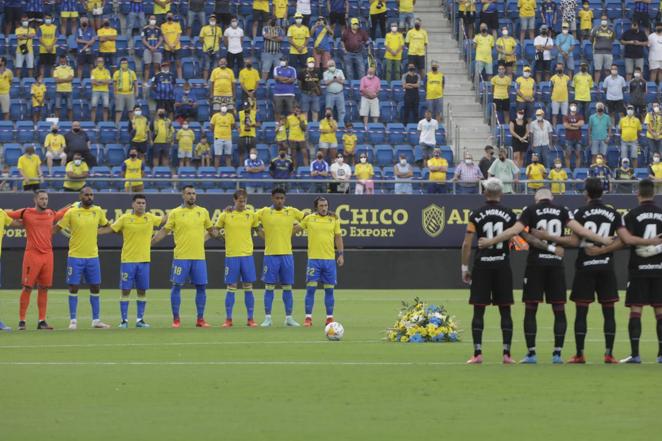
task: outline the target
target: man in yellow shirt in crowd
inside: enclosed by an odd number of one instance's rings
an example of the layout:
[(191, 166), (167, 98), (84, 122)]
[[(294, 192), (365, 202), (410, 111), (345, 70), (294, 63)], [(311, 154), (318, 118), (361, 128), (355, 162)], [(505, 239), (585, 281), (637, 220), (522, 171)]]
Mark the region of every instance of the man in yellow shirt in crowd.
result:
[(240, 164), (244, 164), (244, 157), (248, 155), (251, 149), (256, 148), (256, 128), (260, 126), (260, 124), (257, 120), (257, 113), (256, 108), (248, 101), (243, 103), (242, 108), (238, 115), (239, 129), (239, 143), (238, 141), (239, 158)]
[(560, 158), (556, 158), (554, 161), (554, 167), (550, 171), (548, 176), (549, 180), (553, 181), (551, 185), (551, 190), (553, 194), (564, 194), (565, 192), (566, 186), (564, 182), (568, 180), (568, 176), (566, 171), (562, 167), (562, 163)]
[(222, 106), (219, 112), (215, 113), (212, 117), (210, 123), (214, 138), (213, 148), (214, 162), (214, 166), (218, 168), (221, 162), (221, 158), (224, 157), (224, 162), (227, 167), (231, 165), (233, 151), (232, 144), (232, 130), (235, 125), (235, 119), (233, 114), (229, 112), (226, 106)]
[(244, 67), (240, 71), (238, 77), (242, 92), (242, 101), (249, 101), (253, 106), (256, 102), (256, 92), (260, 79), (259, 71), (254, 66), (253, 60), (250, 57), (245, 59)]
[(147, 151), (150, 138), (150, 131), (148, 119), (142, 115), (142, 108), (137, 104), (134, 108), (133, 112), (129, 119), (129, 132), (131, 135), (131, 147), (136, 148), (140, 157), (143, 158)]
[(56, 110), (56, 114), (60, 119), (64, 119), (63, 111), (66, 109), (67, 113), (67, 117), (70, 121), (72, 118), (72, 103), (73, 105), (72, 95), (74, 74), (74, 70), (68, 63), (67, 56), (61, 55), (59, 61), (59, 65), (53, 70), (53, 77), (56, 84), (56, 99), (55, 104)]
[[(46, 13), (44, 16), (44, 22), (38, 27), (39, 49), (39, 61), (40, 73), (42, 76), (46, 74), (51, 75), (52, 69), (56, 63), (57, 35), (57, 27), (53, 22), (53, 18), (51, 14)], [(47, 67), (49, 71), (45, 71)]]
[(429, 180), (428, 193), (435, 194), (448, 192), (445, 184), (448, 167), (448, 163), (446, 159), (441, 156), (441, 150), (438, 148), (434, 148), (432, 157), (428, 159), (426, 164), (429, 171)]
[(3, 115), (3, 119), (7, 120), (9, 116), (10, 106), (10, 94), (11, 84), (13, 77), (13, 72), (6, 67), (6, 57), (0, 57), (0, 111)]
[(305, 139), (305, 135), (307, 127), (307, 116), (301, 113), (299, 105), (295, 105), (294, 108), (293, 113), (287, 116), (288, 143), (290, 150), (290, 156), (295, 159), (299, 150), (302, 154), (304, 167), (309, 165), (309, 154), (307, 145)]
[(384, 80), (389, 82), (401, 80), (401, 66), (404, 47), (404, 38), (401, 32), (399, 32), (397, 23), (393, 22), (391, 25), (391, 31), (385, 35), (385, 65), (384, 67), (385, 71)]
[(46, 86), (43, 81), (43, 75), (39, 73), (34, 84), (33, 83), (30, 89), (30, 94), (32, 98), (32, 111), (33, 121), (36, 125), (36, 123), (41, 120), (42, 111), (44, 111), (46, 107), (45, 101), (46, 93)]
[(325, 117), (320, 121), (319, 126), (320, 135), (319, 144), (319, 149), (326, 153), (327, 162), (331, 163), (337, 156), (337, 150), (338, 146), (337, 135), (338, 124), (333, 117), (333, 111), (329, 108), (325, 108)]
[(29, 26), (29, 19), (27, 15), (23, 15), (21, 19), (20, 26), (16, 27), (15, 34), (17, 40), (15, 66), (14, 67), (18, 74), (18, 78), (22, 78), (22, 71), (23, 67), (27, 68), (27, 77), (29, 78), (33, 77), (34, 60), (33, 45), (33, 40), (36, 36), (36, 32), (35, 29)]
[(517, 60), (516, 52), (517, 44), (517, 40), (513, 37), (509, 35), (509, 31), (507, 26), (504, 26), (501, 31), (501, 36), (496, 41), (497, 59), (498, 57), (499, 62), (505, 65), (507, 75), (512, 77), (513, 73), (513, 68)]
[(520, 21), (520, 44), (523, 45), (525, 35), (528, 30), (528, 38), (533, 41), (534, 37), (536, 9), (537, 7), (536, 0), (518, 0), (518, 4)]
[(59, 133), (59, 129), (57, 125), (53, 125), (51, 128), (51, 133), (47, 134), (44, 141), (44, 147), (46, 150), (45, 156), (49, 173), (50, 175), (52, 172), (53, 164), (53, 160), (59, 160), (59, 166), (65, 165), (67, 156), (63, 149), (66, 147), (66, 141), (63, 135)]
[(89, 168), (86, 162), (83, 161), (81, 153), (75, 153), (72, 160), (66, 165), (65, 172), (66, 178), (63, 185), (64, 191), (73, 192), (78, 192), (85, 187), (85, 180), (89, 174)]
[(506, 74), (506, 69), (504, 65), (498, 65), (498, 74), (490, 79), (493, 89), (493, 100), (496, 107), (497, 117), (499, 112), (502, 114), (503, 121), (507, 126), (510, 121), (510, 103), (509, 94), (510, 86), (512, 82), (512, 78)]
[(594, 86), (593, 77), (588, 71), (588, 63), (582, 62), (580, 66), (580, 72), (575, 74), (572, 80), (572, 84), (575, 94), (575, 101), (578, 106), (578, 113), (588, 120), (589, 114), (589, 108), (592, 100), (591, 95), (591, 91)]
[(153, 12), (156, 18), (159, 25), (163, 24), (166, 20), (166, 15), (172, 15), (171, 11), (171, 7), (174, 0), (153, 0), (154, 6)]
[(199, 37), (202, 42), (202, 48), (204, 60), (203, 63), (203, 79), (208, 80), (210, 71), (215, 68), (221, 47), (221, 41), (223, 34), (221, 27), (217, 25), (216, 14), (211, 14), (209, 18), (209, 23), (201, 28), (199, 35)]
[(252, 17), (253, 21), (252, 30), (252, 38), (255, 39), (259, 31), (261, 32), (263, 25), (268, 21), (270, 17), (270, 13), (269, 0), (253, 0), (252, 11)]
[[(533, 153), (531, 159), (532, 162), (526, 168), (526, 172), (527, 180), (533, 181), (537, 181), (544, 180), (547, 172), (543, 164), (540, 164), (538, 154)], [(534, 192), (545, 185), (541, 182), (536, 183), (527, 183), (527, 189)]]
[(287, 21), (288, 9), (288, 0), (273, 0), (273, 15), (276, 19), (278, 25), (284, 28), (288, 25)]
[(235, 90), (234, 86), (235, 80), (235, 76), (232, 70), (227, 67), (227, 61), (225, 58), (221, 58), (218, 63), (218, 67), (213, 70), (210, 77), (210, 88), (212, 92), (212, 112), (218, 112), (223, 105), (230, 111), (234, 111), (234, 99)]
[(426, 78), (426, 95), (425, 97), (427, 110), (431, 111), (434, 118), (440, 123), (443, 121), (443, 95), (445, 84), (445, 77), (439, 70), (438, 62), (433, 61), (431, 65), (431, 71), (428, 72)]
[(310, 32), (308, 27), (303, 24), (303, 16), (299, 11), (294, 16), (295, 20), (295, 24), (290, 26), (287, 31), (287, 37), (290, 44), (289, 61), (289, 65), (298, 70), (303, 69), (306, 65), (306, 61), (308, 54), (308, 42), (310, 38)]
[(528, 65), (523, 68), (523, 74), (516, 79), (516, 102), (517, 110), (524, 110), (526, 118), (530, 119), (533, 118), (535, 97), (534, 95), (535, 87), (535, 81), (531, 74), (531, 69)]
[(180, 161), (180, 166), (190, 166), (193, 155), (193, 146), (195, 139), (195, 134), (193, 130), (189, 128), (188, 121), (184, 121), (181, 127), (176, 134), (176, 140), (178, 143), (178, 157)]
[(161, 25), (161, 29), (163, 36), (163, 60), (176, 64), (177, 78), (182, 78), (181, 55), (181, 41), (182, 29), (180, 23), (174, 20), (173, 13), (168, 11), (166, 18), (166, 22)]
[(122, 162), (122, 171), (123, 179), (125, 179), (125, 191), (137, 193), (144, 191), (144, 183), (139, 179), (142, 179), (144, 174), (144, 160), (139, 157), (139, 153), (137, 148), (131, 147), (129, 151), (129, 158)]
[(551, 88), (552, 127), (556, 127), (557, 121), (557, 117), (560, 111), (561, 115), (565, 117), (568, 113), (569, 103), (569, 97), (568, 84), (570, 81), (570, 77), (564, 73), (564, 67), (563, 63), (557, 63), (555, 74), (550, 78)]
[(109, 19), (105, 18), (103, 22), (103, 26), (97, 30), (97, 35), (99, 42), (99, 55), (104, 58), (105, 65), (111, 68), (115, 66), (116, 61), (115, 59), (117, 51), (116, 46), (116, 41), (118, 34), (117, 30), (111, 27)]
[(131, 119), (131, 113), (135, 106), (138, 90), (137, 76), (135, 72), (129, 68), (128, 61), (125, 57), (120, 60), (120, 69), (115, 71), (112, 78), (114, 86), (115, 112), (115, 121), (118, 126), (123, 113), (126, 109), (128, 119)]
[(638, 138), (642, 127), (640, 120), (634, 115), (634, 107), (631, 105), (627, 105), (626, 112), (626, 116), (622, 117), (619, 122), (619, 128), (621, 132), (621, 159), (626, 158), (630, 158), (633, 167), (637, 168), (639, 152)]
[(588, 0), (584, 0), (582, 7), (578, 12), (578, 16), (580, 20), (580, 36), (581, 40), (589, 40), (591, 32), (593, 28), (593, 22), (594, 14), (590, 4)]
[(152, 145), (152, 166), (155, 167), (162, 165), (163, 166), (169, 166), (170, 162), (171, 146), (173, 140), (174, 130), (172, 126), (172, 122), (167, 115), (165, 109), (159, 107), (155, 118), (152, 122), (151, 127), (151, 132), (153, 136)]
[(421, 78), (425, 75), (425, 57), (427, 50), (427, 46), (429, 42), (428, 38), (428, 34), (426, 30), (422, 29), (422, 22), (420, 18), (416, 18), (414, 25), (414, 28), (409, 30), (406, 34), (405, 43), (408, 47), (408, 55), (407, 64), (413, 64), (417, 69)]
[(492, 53), (492, 49), (495, 45), (494, 37), (488, 33), (488, 28), (486, 24), (481, 24), (480, 29), (480, 33), (474, 37), (473, 42), (476, 51), (475, 56), (475, 76), (481, 76), (484, 70), (485, 73), (485, 77), (488, 81), (493, 74), (493, 69), (492, 65), (493, 61)]
[(399, 27), (406, 32), (412, 27), (415, 18), (414, 11), (414, 7), (416, 0), (398, 0)]
[(105, 66), (103, 57), (97, 57), (96, 66), (91, 72), (92, 89), (91, 112), (91, 118), (92, 122), (96, 122), (97, 107), (100, 100), (102, 101), (103, 113), (103, 120), (108, 122), (109, 114), (109, 86), (112, 81), (109, 70)]
[(652, 110), (653, 111), (647, 112), (644, 122), (647, 126), (646, 139), (648, 146), (649, 152), (662, 152), (662, 109), (659, 103), (653, 103)]
[(33, 191), (38, 190), (41, 182), (42, 182), (41, 161), (38, 155), (36, 154), (33, 146), (29, 146), (25, 148), (24, 154), (19, 157), (17, 167), (23, 179), (22, 183), (23, 191)]
[(354, 174), (357, 180), (355, 188), (355, 194), (374, 194), (374, 183), (372, 179), (374, 176), (374, 168), (368, 161), (366, 153), (362, 152), (359, 157), (359, 163), (356, 164)]

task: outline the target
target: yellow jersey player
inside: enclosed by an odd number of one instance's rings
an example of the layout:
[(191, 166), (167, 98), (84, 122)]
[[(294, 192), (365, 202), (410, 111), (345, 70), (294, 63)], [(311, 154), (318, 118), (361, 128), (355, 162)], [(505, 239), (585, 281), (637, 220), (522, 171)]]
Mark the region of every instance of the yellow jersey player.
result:
[(174, 256), (171, 271), (171, 303), (173, 318), (172, 328), (177, 328), (181, 327), (180, 318), (181, 290), (183, 285), (189, 280), (196, 288), (196, 295), (195, 299), (197, 314), (196, 327), (206, 328), (210, 326), (204, 319), (206, 300), (207, 270), (204, 244), (206, 232), (214, 233), (213, 226), (207, 209), (196, 205), (197, 196), (194, 186), (187, 185), (182, 189), (183, 204), (169, 212), (166, 224), (152, 239), (152, 245), (158, 243), (169, 233), (173, 234), (175, 243)]

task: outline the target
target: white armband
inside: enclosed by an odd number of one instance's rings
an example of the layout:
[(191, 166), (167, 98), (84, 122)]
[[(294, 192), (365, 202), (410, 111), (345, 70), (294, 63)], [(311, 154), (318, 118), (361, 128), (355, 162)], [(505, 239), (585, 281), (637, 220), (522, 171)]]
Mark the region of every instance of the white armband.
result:
[(462, 273), (466, 273), (469, 272), (469, 269), (468, 265), (461, 265), (461, 269)]

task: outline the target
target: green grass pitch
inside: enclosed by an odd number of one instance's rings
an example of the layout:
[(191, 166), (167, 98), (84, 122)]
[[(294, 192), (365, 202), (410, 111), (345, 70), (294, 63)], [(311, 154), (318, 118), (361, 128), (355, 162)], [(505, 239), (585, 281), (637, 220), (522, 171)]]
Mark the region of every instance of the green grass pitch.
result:
[[(32, 439), (59, 440), (271, 440), (388, 440), (422, 438), (449, 440), (561, 440), (566, 439), (647, 440), (659, 437), (659, 388), (662, 366), (654, 364), (657, 348), (652, 310), (646, 310), (643, 319), (642, 358), (649, 363), (639, 366), (608, 366), (601, 364), (603, 344), (601, 314), (596, 306), (590, 311), (586, 366), (551, 365), (551, 312), (547, 305), (539, 310), (538, 366), (500, 365), (501, 344), (497, 309), (487, 310), (484, 350), (487, 364), (469, 367), (463, 364), (472, 352), (470, 328), (471, 311), (465, 291), (337, 291), (336, 318), (346, 327), (343, 342), (327, 342), (322, 332), (323, 298), (318, 291), (314, 328), (283, 328), (282, 302), (277, 292), (274, 311), (275, 328), (250, 330), (243, 325), (245, 314), (240, 294), (237, 299), (235, 329), (223, 330), (218, 327), (225, 315), (222, 290), (208, 292), (207, 317), (214, 329), (195, 329), (193, 291), (184, 291), (182, 307), (184, 329), (170, 330), (169, 296), (166, 290), (151, 291), (146, 317), (153, 329), (89, 330), (89, 306), (86, 295), (80, 295), (78, 331), (68, 331), (66, 292), (51, 291), (49, 320), (56, 332), (36, 332), (36, 292), (29, 313), (29, 331), (0, 334), (0, 439), (7, 441)], [(395, 321), (401, 300), (417, 296), (428, 302), (445, 304), (458, 318), (464, 331), (462, 343), (408, 344), (386, 342), (384, 330)], [(0, 291), (0, 318), (15, 327), (18, 307), (18, 292)], [(627, 310), (620, 304), (617, 309), (616, 357), (628, 355)], [(102, 292), (102, 319), (117, 326), (119, 313), (118, 291)], [(518, 360), (524, 353), (521, 303), (514, 307), (515, 332), (513, 354)], [(569, 328), (564, 358), (573, 352), (572, 324), (575, 307), (568, 305)], [(303, 321), (303, 291), (295, 291), (296, 319)], [(256, 319), (261, 320), (262, 293), (257, 290)], [(132, 297), (130, 317), (134, 323), (135, 303)]]

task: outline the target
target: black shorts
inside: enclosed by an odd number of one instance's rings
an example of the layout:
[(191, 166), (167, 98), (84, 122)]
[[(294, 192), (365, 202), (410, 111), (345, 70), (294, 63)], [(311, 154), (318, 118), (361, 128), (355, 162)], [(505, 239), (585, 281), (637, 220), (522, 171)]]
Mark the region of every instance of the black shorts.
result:
[(139, 142), (131, 141), (130, 146), (131, 144), (131, 148), (135, 148), (138, 152), (144, 155), (147, 151), (148, 143), (147, 141), (141, 142)]
[(305, 141), (289, 141), (289, 147), (294, 151), (302, 151), (305, 149), (307, 149), (307, 145)]
[(536, 60), (535, 63), (535, 68), (536, 72), (550, 72), (551, 60)]
[(256, 147), (256, 138), (252, 136), (244, 136), (239, 138), (238, 146), (240, 152), (245, 151), (247, 155), (249, 153), (251, 149)]
[(27, 192), (30, 191), (34, 191), (39, 190), (40, 186), (41, 185), (37, 183), (35, 184), (24, 184), (23, 187), (23, 191)]
[(509, 265), (492, 268), (474, 268), (472, 275), (472, 281), (470, 289), (470, 296), (469, 303), (473, 305), (479, 305), (486, 306), (490, 305), (505, 306), (514, 304), (513, 292), (512, 271)]
[(170, 153), (170, 144), (166, 143), (154, 143), (152, 149), (152, 158), (160, 158), (162, 154), (163, 155), (167, 157)]
[(493, 100), (497, 111), (508, 112), (510, 111), (510, 100), (508, 99), (496, 99), (496, 98)]
[(577, 270), (574, 277), (570, 299), (577, 303), (592, 303), (595, 299), (595, 294), (597, 294), (597, 299), (599, 303), (604, 304), (617, 302), (619, 299), (616, 277), (613, 271), (587, 271)]
[(175, 100), (158, 100), (157, 98), (156, 103), (157, 109), (160, 108), (164, 109), (167, 113), (174, 113), (174, 104)]
[(95, 56), (93, 53), (89, 52), (80, 52), (77, 57), (77, 61), (79, 65), (94, 65), (95, 61)]
[(475, 12), (460, 12), (460, 15), (463, 21), (463, 22), (465, 29), (472, 28), (475, 26)]
[(163, 62), (167, 62), (166, 61), (171, 63), (176, 62), (182, 58), (181, 54), (181, 50), (177, 50), (171, 51), (164, 50), (162, 54)]
[(631, 277), (628, 282), (626, 292), (625, 305), (629, 307), (632, 306), (644, 306), (649, 305), (655, 307), (662, 307), (662, 277)]
[(5, 19), (7, 23), (11, 23), (13, 24), (21, 20), (23, 12), (23, 8), (19, 6), (20, 7), (5, 7), (4, 9), (5, 15)]
[(43, 54), (39, 54), (39, 65), (47, 66), (51, 67), (55, 65), (56, 59), (56, 54), (45, 53)]
[(408, 63), (412, 64), (419, 70), (421, 70), (425, 69), (425, 56), (419, 55), (408, 55)]
[(525, 303), (542, 303), (544, 301), (549, 304), (562, 304), (566, 303), (566, 285), (564, 267), (560, 266), (527, 266), (525, 272), (522, 301)]
[(647, 12), (633, 12), (632, 21), (633, 23), (637, 21), (640, 27), (644, 27), (648, 29), (650, 29), (650, 18)]
[(329, 23), (332, 25), (338, 24), (344, 27), (346, 23), (345, 16), (344, 12), (331, 12), (329, 18)]
[(268, 20), (270, 16), (269, 13), (261, 10), (257, 10), (253, 9), (252, 14), (253, 22), (258, 22), (263, 24)]
[(623, 101), (621, 100), (614, 101), (606, 100), (606, 104), (607, 110), (610, 114), (621, 113), (625, 112), (624, 111)]
[(485, 23), (488, 27), (489, 30), (499, 30), (499, 23), (498, 10), (490, 13), (481, 12), (480, 16), (480, 24)]

